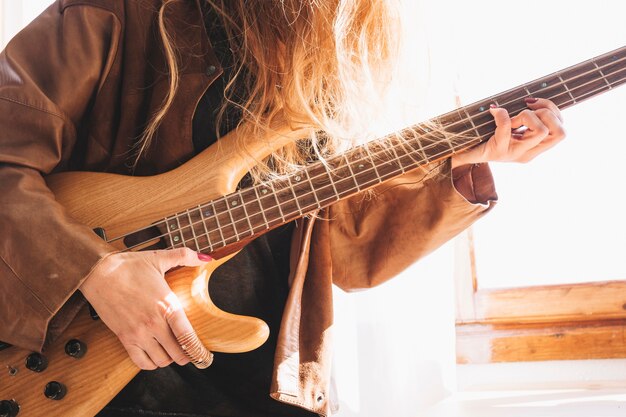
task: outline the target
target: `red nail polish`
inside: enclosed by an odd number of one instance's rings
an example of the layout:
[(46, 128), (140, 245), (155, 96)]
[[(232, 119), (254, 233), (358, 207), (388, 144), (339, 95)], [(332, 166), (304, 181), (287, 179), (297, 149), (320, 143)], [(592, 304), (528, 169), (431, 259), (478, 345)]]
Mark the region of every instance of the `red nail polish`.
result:
[(539, 100), (536, 98), (532, 97), (528, 97), (524, 99), (525, 102), (529, 104), (532, 104), (537, 102)]
[(522, 139), (523, 135), (522, 133), (512, 133), (512, 138), (517, 139)]
[(206, 254), (202, 253), (198, 253), (197, 255), (199, 260), (206, 262), (212, 261), (213, 259), (212, 257)]
[(494, 104), (490, 104), (490, 108), (495, 109), (493, 108), (497, 108), (498, 107)]

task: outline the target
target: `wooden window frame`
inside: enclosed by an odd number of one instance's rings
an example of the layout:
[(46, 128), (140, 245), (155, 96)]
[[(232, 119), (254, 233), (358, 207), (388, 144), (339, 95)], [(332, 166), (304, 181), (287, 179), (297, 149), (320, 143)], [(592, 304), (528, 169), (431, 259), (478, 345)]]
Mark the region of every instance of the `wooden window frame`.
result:
[(503, 362), (626, 358), (626, 281), (611, 281), (561, 285), (534, 286), (500, 289), (481, 289), (478, 284), (475, 254), (471, 228), (457, 238), (455, 251), (456, 255), (455, 281), (456, 293), (456, 338), (457, 364), (482, 364)]

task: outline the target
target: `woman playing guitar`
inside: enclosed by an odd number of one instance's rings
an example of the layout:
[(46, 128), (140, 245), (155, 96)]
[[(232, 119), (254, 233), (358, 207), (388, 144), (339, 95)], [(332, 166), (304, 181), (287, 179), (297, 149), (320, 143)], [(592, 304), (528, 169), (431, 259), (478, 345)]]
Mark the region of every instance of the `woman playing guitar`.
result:
[[(560, 110), (549, 100), (526, 97), (526, 109), (514, 117), (495, 105), (490, 110), (497, 126), (492, 139), (448, 159), (407, 173), (348, 199), (262, 234), (216, 272), (210, 293), (226, 311), (260, 317), (270, 325), (270, 339), (260, 348), (245, 354), (204, 356), (206, 370), (191, 367), (189, 347), (196, 342), (194, 329), (163, 275), (177, 266), (200, 266), (215, 261), (198, 247), (124, 252), (96, 235), (92, 228), (74, 220), (49, 189), (46, 176), (65, 171), (87, 171), (146, 176), (172, 171), (209, 146), (228, 146), (245, 156), (247, 145), (281, 129), (304, 132), (300, 139), (284, 143), (256, 165), (243, 181), (244, 185), (287, 174), (312, 161), (326, 160), (354, 145), (369, 120), (368, 105), (382, 95), (394, 63), (398, 24), (393, 2), (386, 0), (305, 1), (225, 0), (57, 0), (11, 42), (0, 57), (0, 227), (3, 236), (0, 248), (0, 341), (37, 352), (55, 342), (87, 300), (142, 371), (99, 415), (106, 416), (152, 415), (157, 412), (199, 416), (329, 415), (337, 406), (330, 380), (332, 334), (332, 283), (348, 290), (378, 286), (464, 229), (489, 210), (497, 200), (488, 161), (527, 162), (564, 139)], [(197, 172), (199, 176), (218, 167), (207, 166)]]

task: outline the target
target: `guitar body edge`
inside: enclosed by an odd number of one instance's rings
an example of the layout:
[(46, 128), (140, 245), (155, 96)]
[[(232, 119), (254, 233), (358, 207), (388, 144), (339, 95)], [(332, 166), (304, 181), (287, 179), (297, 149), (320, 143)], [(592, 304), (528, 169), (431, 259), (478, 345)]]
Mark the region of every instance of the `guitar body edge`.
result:
[[(267, 138), (247, 141), (245, 153), (241, 151), (242, 144), (235, 131), (175, 170), (151, 177), (132, 177), (107, 173), (69, 172), (51, 175), (45, 179), (57, 201), (65, 207), (69, 216), (87, 227), (104, 229), (108, 239), (128, 233), (147, 226), (165, 217), (235, 191), (239, 181), (255, 164), (272, 152), (305, 135), (307, 131), (283, 128), (274, 130)], [(94, 321), (85, 306), (60, 337), (42, 353), (47, 363), (47, 368), (38, 373), (26, 368), (27, 357), (34, 353), (17, 347), (10, 347), (0, 351), (0, 370), (7, 373), (0, 379), (0, 401), (15, 401), (19, 406), (19, 416), (34, 417), (54, 416), (85, 417), (96, 415), (139, 371), (116, 336), (99, 320)], [(208, 295), (208, 282), (213, 271), (237, 254), (231, 252), (221, 258), (196, 268), (180, 268), (166, 274), (166, 280), (179, 299), (198, 335), (207, 348), (214, 351), (233, 353), (252, 350), (263, 344), (269, 335), (268, 326), (260, 319), (230, 314), (216, 307)], [(60, 382), (66, 391), (60, 399), (48, 399), (43, 392), (49, 382)], [(84, 347), (80, 359), (66, 354), (66, 344), (71, 340), (80, 342)], [(126, 249), (121, 239), (112, 244), (119, 250)]]

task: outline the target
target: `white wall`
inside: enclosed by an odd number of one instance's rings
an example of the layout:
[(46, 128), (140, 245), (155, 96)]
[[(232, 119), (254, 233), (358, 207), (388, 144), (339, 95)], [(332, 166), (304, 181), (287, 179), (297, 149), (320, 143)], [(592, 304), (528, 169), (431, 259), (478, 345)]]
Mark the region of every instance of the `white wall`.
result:
[(24, 25), (38, 15), (45, 8), (52, 3), (52, 0), (0, 0), (0, 48), (3, 48), (11, 37), (15, 35)]

